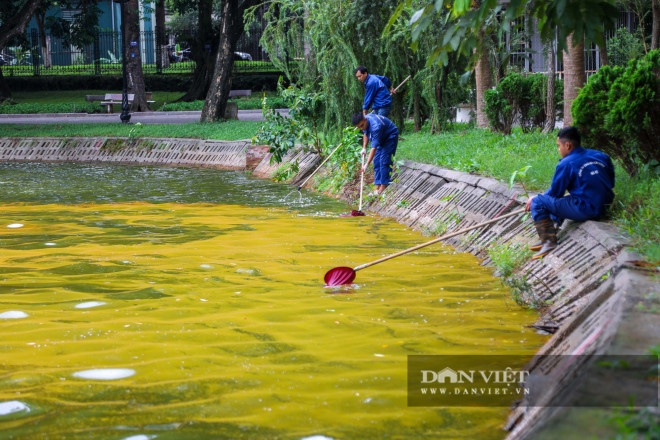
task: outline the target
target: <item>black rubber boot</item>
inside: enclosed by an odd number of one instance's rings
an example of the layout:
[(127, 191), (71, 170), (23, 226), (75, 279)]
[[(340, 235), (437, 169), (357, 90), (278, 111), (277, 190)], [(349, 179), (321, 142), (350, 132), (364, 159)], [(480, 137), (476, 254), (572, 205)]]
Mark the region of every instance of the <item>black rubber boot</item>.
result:
[(540, 220), (534, 222), (537, 232), (540, 238), (541, 246), (538, 250), (538, 252), (532, 256), (532, 259), (538, 259), (543, 257), (549, 253), (552, 250), (557, 247), (557, 233), (554, 225), (551, 219), (548, 218)]

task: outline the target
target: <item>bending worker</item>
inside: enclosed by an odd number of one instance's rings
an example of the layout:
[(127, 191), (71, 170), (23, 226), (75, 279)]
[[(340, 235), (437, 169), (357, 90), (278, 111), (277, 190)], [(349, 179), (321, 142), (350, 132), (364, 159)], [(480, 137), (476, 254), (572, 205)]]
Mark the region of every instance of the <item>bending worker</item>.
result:
[(365, 94), (363, 104), (363, 114), (366, 115), (369, 108), (373, 107), (373, 112), (385, 117), (389, 116), (392, 103), (391, 95), (394, 91), (390, 80), (386, 77), (368, 73), (367, 68), (363, 66), (359, 66), (355, 71), (356, 76), (365, 86)]
[[(363, 174), (373, 159), (375, 178), (375, 195), (380, 195), (385, 189), (390, 182), (390, 178), (392, 169), (393, 159), (398, 144), (399, 132), (395, 124), (387, 118), (383, 116), (371, 113), (366, 115), (359, 113), (355, 113), (352, 118), (353, 125), (360, 129), (371, 142), (371, 149), (367, 160), (362, 169)], [(366, 143), (362, 151), (362, 155), (366, 155)]]
[[(559, 131), (557, 138), (558, 151), (562, 158), (556, 168), (550, 188), (545, 193), (529, 198), (525, 207), (526, 211), (530, 211), (541, 242), (529, 247), (537, 252), (532, 258), (537, 259), (546, 255), (557, 246), (557, 229), (565, 219), (583, 221), (601, 218), (614, 198), (613, 190), (615, 183), (614, 167), (609, 156), (602, 152), (581, 147), (581, 135), (576, 127), (567, 127)], [(568, 191), (569, 195), (563, 195)]]

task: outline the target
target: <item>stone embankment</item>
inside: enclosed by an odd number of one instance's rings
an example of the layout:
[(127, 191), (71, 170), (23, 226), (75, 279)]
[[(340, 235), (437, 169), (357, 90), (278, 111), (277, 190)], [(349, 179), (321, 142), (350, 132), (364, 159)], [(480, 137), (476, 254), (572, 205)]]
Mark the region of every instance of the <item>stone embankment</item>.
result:
[[(516, 404), (505, 427), (509, 432), (508, 440), (534, 438), (544, 432), (552, 438), (552, 429), (561, 429), (563, 417), (558, 399), (567, 407), (574, 397), (569, 393), (579, 381), (591, 354), (642, 354), (660, 339), (660, 327), (657, 323), (660, 293), (657, 278), (638, 269), (634, 262), (640, 259), (626, 249), (627, 238), (611, 223), (589, 221), (582, 223), (567, 222), (559, 233), (559, 247), (541, 260), (529, 261), (517, 270), (510, 281), (516, 284), (524, 297), (542, 306), (539, 318), (532, 326), (553, 335), (529, 364), (531, 371), (553, 379), (544, 385), (544, 393), (534, 406), (527, 405), (524, 399)], [(494, 179), (453, 171), (430, 165), (405, 162), (395, 173), (394, 182), (382, 197), (369, 197), (363, 210), (392, 218), (413, 228), (431, 233), (450, 232), (468, 227), (521, 208), (527, 199), (520, 188), (509, 189), (507, 185)], [(184, 139), (41, 138), (31, 139), (0, 139), (0, 162), (70, 162), (209, 167), (252, 170), (255, 176), (270, 178), (278, 166), (271, 165), (267, 147), (250, 145), (248, 140), (231, 142)], [(448, 243), (460, 250), (469, 252), (483, 259), (484, 266), (492, 264), (487, 251), (493, 245), (524, 245), (537, 239), (531, 219), (521, 214), (468, 234), (449, 239)], [(299, 161), (299, 171), (291, 183), (298, 186), (320, 163), (322, 159), (312, 152), (296, 151), (285, 156), (285, 162)], [(568, 363), (550, 365), (542, 355), (573, 355)], [(354, 200), (355, 194), (345, 193), (342, 197)]]

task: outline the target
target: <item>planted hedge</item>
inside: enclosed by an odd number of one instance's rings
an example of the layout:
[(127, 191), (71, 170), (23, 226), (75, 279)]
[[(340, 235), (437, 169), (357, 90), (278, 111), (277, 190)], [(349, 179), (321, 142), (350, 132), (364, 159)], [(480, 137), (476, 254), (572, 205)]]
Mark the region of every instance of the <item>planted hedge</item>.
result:
[(659, 170), (660, 156), (660, 50), (654, 50), (638, 60), (631, 60), (626, 68), (605, 66), (592, 76), (573, 103), (571, 109), (574, 119), (574, 123), (581, 131), (585, 145), (602, 150), (614, 158), (618, 158), (625, 169), (631, 176), (638, 173), (640, 165), (651, 165)]

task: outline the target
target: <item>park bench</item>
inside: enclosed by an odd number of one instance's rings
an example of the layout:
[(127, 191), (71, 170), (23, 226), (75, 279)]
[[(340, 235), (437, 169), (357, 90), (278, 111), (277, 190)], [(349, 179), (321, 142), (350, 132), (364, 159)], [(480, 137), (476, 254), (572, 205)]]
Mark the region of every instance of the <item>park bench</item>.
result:
[(230, 100), (231, 98), (244, 97), (251, 96), (251, 90), (230, 90), (229, 95)]
[[(100, 105), (107, 107), (107, 113), (113, 113), (113, 105), (117, 104), (118, 105), (122, 104), (122, 93), (107, 93), (104, 95), (86, 95), (85, 99), (90, 102), (101, 101)], [(152, 99), (152, 93), (147, 91), (146, 98), (148, 103), (152, 103), (156, 102)], [(129, 105), (131, 105), (134, 98), (134, 94), (128, 94), (127, 96)]]

